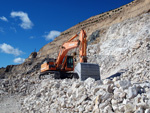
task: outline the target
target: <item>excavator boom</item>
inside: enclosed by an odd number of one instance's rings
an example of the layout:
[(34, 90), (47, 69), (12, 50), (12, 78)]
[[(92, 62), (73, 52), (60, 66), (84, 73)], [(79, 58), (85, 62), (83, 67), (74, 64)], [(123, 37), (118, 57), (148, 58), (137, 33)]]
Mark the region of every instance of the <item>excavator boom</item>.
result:
[(61, 46), (59, 54), (57, 58), (56, 64), (58, 68), (59, 66), (60, 65), (61, 65), (64, 58), (67, 54), (69, 50), (79, 47), (79, 52), (80, 62), (87, 62), (86, 51), (87, 45), (86, 45), (87, 43), (86, 38), (87, 38), (86, 34), (84, 30), (82, 30), (80, 31), (79, 40), (73, 41), (78, 35), (79, 34), (77, 34), (71, 38)]

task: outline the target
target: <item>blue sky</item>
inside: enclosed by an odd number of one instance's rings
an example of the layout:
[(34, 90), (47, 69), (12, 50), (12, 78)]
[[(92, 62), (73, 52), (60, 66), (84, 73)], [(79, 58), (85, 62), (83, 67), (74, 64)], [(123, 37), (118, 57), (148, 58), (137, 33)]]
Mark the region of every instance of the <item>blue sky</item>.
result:
[(28, 57), (32, 51), (33, 52), (36, 48), (37, 51), (45, 45), (50, 42), (57, 36), (62, 32), (79, 23), (80, 22), (85, 20), (92, 16), (117, 8), (134, 0), (0, 0), (0, 67), (5, 67), (8, 65), (13, 65), (18, 64), (24, 61), (24, 59)]

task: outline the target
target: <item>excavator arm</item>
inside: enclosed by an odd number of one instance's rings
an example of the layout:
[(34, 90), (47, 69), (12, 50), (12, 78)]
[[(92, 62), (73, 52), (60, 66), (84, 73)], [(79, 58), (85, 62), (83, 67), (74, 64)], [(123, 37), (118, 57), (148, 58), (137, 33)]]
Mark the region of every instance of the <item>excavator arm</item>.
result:
[(64, 43), (62, 47), (61, 46), (60, 51), (58, 57), (56, 61), (56, 66), (58, 69), (61, 65), (63, 61), (63, 60), (67, 54), (69, 50), (76, 48), (79, 46), (79, 41), (75, 41), (71, 42), (68, 42)]
[(80, 63), (87, 62), (87, 56), (86, 52), (87, 46), (87, 39), (86, 32), (83, 30), (81, 30), (79, 38), (80, 42), (79, 51)]
[(73, 49), (79, 47), (79, 52), (80, 62), (85, 62), (87, 61), (86, 52), (86, 45), (87, 47), (86, 42), (86, 34), (84, 30), (81, 30), (79, 36), (79, 39), (75, 41), (73, 41), (78, 35), (79, 34), (77, 34), (71, 38), (61, 46), (58, 57), (57, 58), (56, 63), (56, 67), (59, 68), (59, 67), (62, 63), (65, 56), (67, 55), (68, 51)]

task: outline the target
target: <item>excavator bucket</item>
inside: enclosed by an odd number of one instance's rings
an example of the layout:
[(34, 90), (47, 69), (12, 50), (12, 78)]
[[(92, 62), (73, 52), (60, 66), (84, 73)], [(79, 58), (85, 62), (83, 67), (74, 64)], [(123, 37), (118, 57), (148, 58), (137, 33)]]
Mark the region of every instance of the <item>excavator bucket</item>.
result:
[(74, 72), (78, 74), (80, 80), (83, 81), (90, 77), (95, 79), (96, 80), (100, 80), (100, 76), (99, 65), (98, 64), (86, 63), (78, 63), (74, 69)]

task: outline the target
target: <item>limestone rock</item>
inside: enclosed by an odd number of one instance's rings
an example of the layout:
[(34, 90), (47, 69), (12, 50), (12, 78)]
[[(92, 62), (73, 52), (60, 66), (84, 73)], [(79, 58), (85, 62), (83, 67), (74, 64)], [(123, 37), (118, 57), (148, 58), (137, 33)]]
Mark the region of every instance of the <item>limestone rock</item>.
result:
[(137, 96), (138, 93), (137, 90), (136, 86), (132, 87), (129, 87), (127, 95), (128, 98), (130, 99)]
[(119, 86), (123, 88), (123, 89), (127, 89), (130, 85), (131, 87), (131, 84), (129, 80), (124, 80), (119, 82)]
[(150, 109), (146, 109), (145, 112), (146, 113), (150, 113)]
[(114, 82), (109, 79), (105, 79), (103, 82), (104, 85), (113, 84), (113, 83)]
[(130, 103), (129, 103), (125, 105), (125, 111), (126, 113), (129, 112), (129, 113), (134, 112), (135, 107), (136, 106)]

